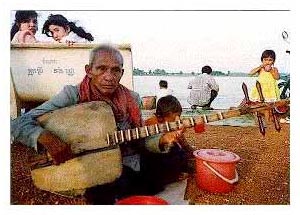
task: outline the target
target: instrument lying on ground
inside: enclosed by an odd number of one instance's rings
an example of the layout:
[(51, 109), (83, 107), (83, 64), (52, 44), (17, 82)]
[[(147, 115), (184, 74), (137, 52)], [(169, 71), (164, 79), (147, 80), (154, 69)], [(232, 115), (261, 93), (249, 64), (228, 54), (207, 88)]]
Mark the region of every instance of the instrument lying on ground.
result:
[(59, 137), (65, 142), (71, 145), (72, 152), (75, 154), (75, 158), (69, 160), (59, 165), (53, 165), (52, 161), (44, 157), (44, 158), (33, 163), (31, 172), (33, 181), (38, 188), (49, 191), (61, 193), (69, 195), (76, 195), (83, 194), (86, 188), (112, 182), (118, 178), (121, 174), (122, 168), (122, 161), (119, 144), (126, 144), (131, 141), (179, 129), (183, 127), (192, 127), (201, 124), (225, 119), (272, 108), (278, 106), (288, 104), (290, 100), (283, 100), (269, 104), (263, 103), (252, 106), (247, 106), (223, 112), (219, 112), (206, 115), (204, 114), (194, 117), (186, 118), (173, 122), (169, 122), (125, 130), (117, 131), (113, 113), (110, 106), (104, 102), (98, 101), (80, 104), (56, 110), (41, 116), (38, 120), (42, 126)]

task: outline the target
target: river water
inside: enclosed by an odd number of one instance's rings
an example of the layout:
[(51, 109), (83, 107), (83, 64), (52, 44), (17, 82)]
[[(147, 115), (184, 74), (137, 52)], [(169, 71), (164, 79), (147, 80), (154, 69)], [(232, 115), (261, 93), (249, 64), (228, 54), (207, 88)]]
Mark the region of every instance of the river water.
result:
[[(189, 94), (190, 90), (187, 88), (189, 81), (193, 79), (193, 76), (188, 77), (166, 76), (133, 76), (134, 84), (134, 90), (139, 93), (141, 97), (151, 95), (155, 95), (159, 85), (159, 80), (164, 80), (168, 81), (169, 88), (173, 90), (173, 95), (177, 97), (183, 107), (190, 107), (187, 101)], [(254, 87), (257, 79), (256, 77), (229, 77), (215, 77), (216, 81), (219, 85), (220, 90), (218, 96), (213, 102), (211, 106), (216, 109), (227, 109), (230, 107), (234, 107), (239, 105), (244, 96), (242, 89), (242, 84), (243, 82), (247, 85), (249, 94), (252, 87)]]

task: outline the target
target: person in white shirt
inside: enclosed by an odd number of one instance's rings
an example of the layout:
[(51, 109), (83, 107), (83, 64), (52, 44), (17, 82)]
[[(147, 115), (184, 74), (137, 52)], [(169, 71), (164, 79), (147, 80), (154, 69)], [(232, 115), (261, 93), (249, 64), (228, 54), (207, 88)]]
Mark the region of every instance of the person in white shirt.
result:
[(69, 22), (63, 15), (57, 14), (55, 15), (51, 14), (45, 22), (43, 26), (42, 33), (47, 35), (48, 37), (52, 37), (56, 42), (63, 43), (68, 43), (69, 45), (75, 43), (85, 43), (90, 42), (94, 40), (93, 36), (89, 33), (88, 33), (81, 27), (75, 26), (77, 25), (73, 22)]
[(169, 95), (172, 95), (173, 94), (173, 90), (169, 89), (168, 86), (168, 82), (165, 80), (160, 80), (159, 85), (159, 89), (156, 93), (156, 102), (162, 97)]
[(189, 97), (187, 101), (190, 104), (192, 109), (196, 109), (198, 105), (199, 106), (203, 108), (201, 109), (208, 110), (213, 110), (210, 106), (213, 100), (217, 97), (219, 89), (219, 87), (214, 78), (210, 75), (212, 72), (212, 68), (209, 66), (204, 66), (202, 69), (202, 73), (201, 75), (194, 78), (188, 85), (188, 89), (191, 89)]

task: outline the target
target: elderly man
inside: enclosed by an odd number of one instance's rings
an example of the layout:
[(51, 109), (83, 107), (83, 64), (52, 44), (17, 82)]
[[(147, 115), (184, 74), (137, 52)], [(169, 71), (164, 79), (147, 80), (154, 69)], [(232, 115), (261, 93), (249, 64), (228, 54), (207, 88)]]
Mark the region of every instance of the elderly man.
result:
[[(19, 117), (11, 122), (11, 134), (14, 140), (21, 142), (39, 151), (42, 148), (46, 149), (53, 159), (55, 165), (57, 165), (73, 157), (71, 149), (69, 144), (65, 143), (58, 137), (52, 133), (41, 127), (37, 121), (38, 117), (48, 112), (65, 107), (81, 103), (93, 101), (106, 101), (112, 108), (118, 128), (123, 130), (141, 126), (143, 124), (139, 107), (141, 103), (140, 98), (138, 94), (128, 89), (119, 83), (124, 72), (123, 67), (123, 58), (120, 51), (109, 45), (100, 45), (91, 51), (89, 60), (89, 64), (85, 66), (86, 75), (81, 83), (76, 86), (66, 85), (62, 91), (45, 103)], [(148, 150), (160, 153), (161, 145), (172, 143), (174, 140), (168, 138), (168, 135), (162, 135), (159, 142), (156, 138), (150, 138), (146, 141), (141, 141), (137, 144)], [(139, 156), (133, 153), (123, 153), (124, 150), (130, 152), (133, 150), (121, 149), (122, 154), (129, 154), (135, 156), (129, 159), (123, 158), (123, 164), (132, 170), (139, 172)], [(118, 183), (122, 185), (127, 183), (122, 174), (121, 178)], [(101, 204), (110, 203), (114, 203), (113, 202), (92, 202)], [(123, 147), (130, 148), (131, 143)], [(104, 189), (103, 188), (97, 191), (96, 195)], [(133, 147), (134, 151), (140, 147)], [(107, 191), (112, 195), (113, 192)], [(128, 168), (124, 169), (128, 172)], [(106, 185), (105, 190), (108, 190)], [(112, 196), (113, 199), (116, 197)]]

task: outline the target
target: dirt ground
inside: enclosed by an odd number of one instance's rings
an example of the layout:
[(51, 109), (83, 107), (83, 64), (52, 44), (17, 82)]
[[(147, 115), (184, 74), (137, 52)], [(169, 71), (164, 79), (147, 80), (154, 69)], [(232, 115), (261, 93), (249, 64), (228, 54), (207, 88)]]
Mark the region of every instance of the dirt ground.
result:
[[(224, 204), (235, 205), (239, 204), (246, 205), (286, 205), (290, 204), (290, 152), (289, 154), (290, 133), (289, 124), (282, 124), (282, 128), (279, 133), (271, 126), (268, 127), (265, 137), (260, 134), (257, 127), (208, 126), (207, 125), (205, 133), (195, 134), (193, 129), (188, 129), (185, 133), (187, 140), (195, 149), (206, 148), (218, 148), (236, 153), (242, 158), (237, 165), (237, 169), (239, 176), (239, 180), (232, 192), (225, 194), (214, 194), (198, 189), (193, 173), (189, 178), (185, 198), (190, 200), (190, 204), (200, 204), (217, 205)], [(65, 197), (61, 196), (37, 189), (32, 182), (29, 169), (26, 163), (28, 156), (32, 156), (34, 151), (20, 144), (15, 143), (11, 145), (11, 204), (87, 204), (86, 200), (82, 197), (74, 198)]]
[(198, 189), (194, 177), (189, 178), (187, 190), (185, 198), (189, 199), (191, 204), (206, 204), (213, 205), (226, 204), (261, 205), (285, 205), (290, 204), (290, 162), (289, 144), (290, 140), (289, 129), (289, 125), (283, 124), (280, 132), (277, 132), (273, 127), (269, 126), (264, 138), (260, 133), (258, 127), (245, 127), (219, 126), (207, 126), (205, 133), (194, 135), (194, 132), (190, 131), (186, 135), (190, 142), (197, 148), (218, 148), (233, 152), (241, 157), (240, 161), (237, 165), (237, 171), (239, 175), (239, 180), (232, 192), (225, 194), (214, 194)]

